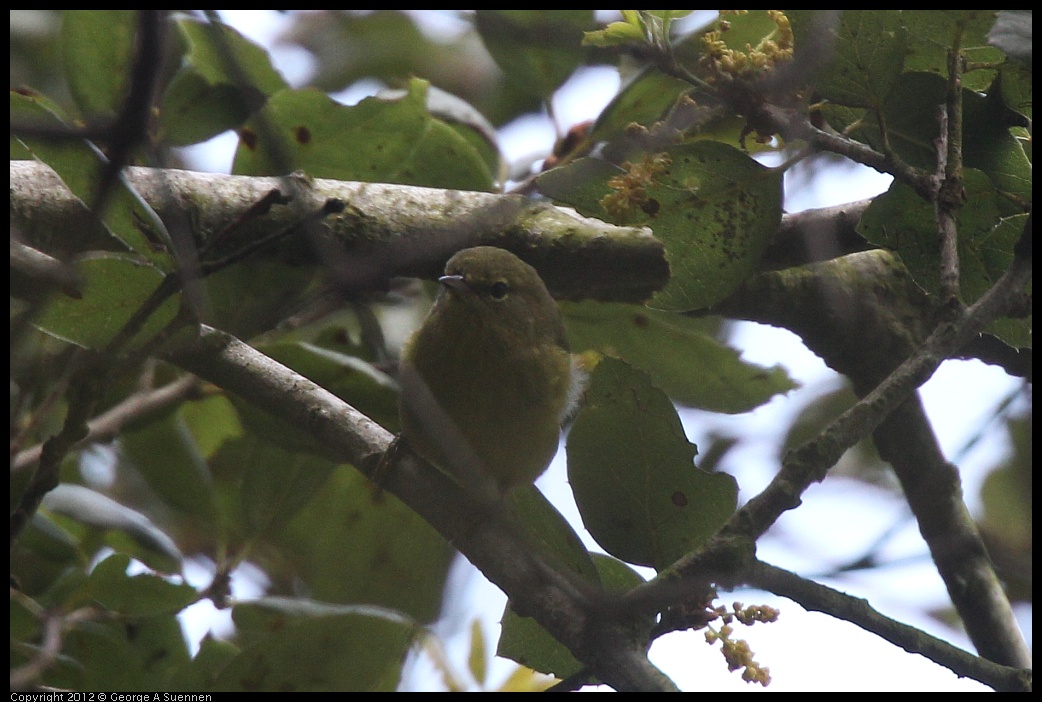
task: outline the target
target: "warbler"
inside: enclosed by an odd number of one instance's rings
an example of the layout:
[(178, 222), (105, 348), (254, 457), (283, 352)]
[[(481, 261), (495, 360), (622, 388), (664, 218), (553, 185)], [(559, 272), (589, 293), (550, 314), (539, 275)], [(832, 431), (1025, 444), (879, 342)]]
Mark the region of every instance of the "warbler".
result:
[(467, 486), (485, 494), (504, 495), (514, 487), (532, 483), (546, 468), (558, 448), (561, 422), (575, 400), (580, 384), (570, 354), (560, 310), (535, 269), (505, 249), (482, 246), (460, 251), (449, 260), (440, 281), (442, 289), (426, 319), (404, 347), (400, 364), (402, 436), (419, 454)]

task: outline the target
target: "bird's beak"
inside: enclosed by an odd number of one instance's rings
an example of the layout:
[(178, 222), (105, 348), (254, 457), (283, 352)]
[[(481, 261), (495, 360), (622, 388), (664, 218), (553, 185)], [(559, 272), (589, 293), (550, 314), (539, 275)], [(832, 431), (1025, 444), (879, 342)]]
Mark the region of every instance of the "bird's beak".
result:
[(438, 278), (439, 283), (452, 290), (457, 291), (461, 291), (467, 288), (467, 285), (462, 275), (445, 275)]

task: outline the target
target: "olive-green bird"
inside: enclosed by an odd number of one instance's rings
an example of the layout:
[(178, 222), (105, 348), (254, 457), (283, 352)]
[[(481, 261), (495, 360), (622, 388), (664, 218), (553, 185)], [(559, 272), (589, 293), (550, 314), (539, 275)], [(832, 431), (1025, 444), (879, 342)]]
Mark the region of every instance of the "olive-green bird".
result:
[(561, 422), (574, 399), (573, 367), (560, 311), (535, 269), (504, 249), (484, 246), (462, 250), (449, 260), (440, 281), (442, 289), (425, 322), (404, 347), (400, 369), (402, 435), (417, 452), (468, 487), (482, 494), (504, 494), (514, 487), (532, 483), (546, 468), (558, 446)]

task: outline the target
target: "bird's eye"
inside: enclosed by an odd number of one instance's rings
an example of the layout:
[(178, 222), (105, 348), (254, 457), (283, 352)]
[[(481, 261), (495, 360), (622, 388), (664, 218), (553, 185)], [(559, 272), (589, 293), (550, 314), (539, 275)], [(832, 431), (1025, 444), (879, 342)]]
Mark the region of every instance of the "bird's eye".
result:
[(509, 289), (508, 284), (504, 281), (496, 281), (490, 286), (489, 291), (491, 297), (495, 300), (502, 300), (507, 296)]

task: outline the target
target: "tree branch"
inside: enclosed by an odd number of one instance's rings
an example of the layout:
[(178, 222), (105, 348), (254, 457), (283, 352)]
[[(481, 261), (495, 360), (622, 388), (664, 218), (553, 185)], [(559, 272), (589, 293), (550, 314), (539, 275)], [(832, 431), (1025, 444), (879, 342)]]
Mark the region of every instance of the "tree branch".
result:
[(809, 611), (818, 611), (853, 623), (911, 653), (922, 655), (948, 668), (961, 677), (969, 677), (982, 682), (999, 691), (1030, 691), (1032, 685), (1030, 671), (1009, 667), (975, 656), (918, 629), (888, 618), (871, 607), (868, 602), (806, 579), (788, 571), (758, 561), (747, 574), (746, 583), (793, 600)]
[[(184, 376), (160, 388), (150, 389), (133, 394), (117, 405), (87, 422), (87, 434), (70, 449), (78, 449), (91, 444), (111, 441), (121, 432), (128, 423), (141, 420), (147, 416), (174, 406), (199, 392), (199, 380), (192, 376)], [(39, 462), (42, 449), (42, 444), (21, 451), (14, 457), (11, 467), (12, 474), (30, 468)]]
[[(690, 590), (707, 581), (729, 582), (742, 580), (743, 569), (750, 566), (753, 544), (784, 512), (799, 505), (804, 491), (813, 483), (821, 481), (843, 452), (874, 431), (936, 370), (939, 365), (1006, 311), (1031, 276), (1031, 261), (1018, 258), (1003, 277), (955, 322), (941, 323), (913, 353), (859, 402), (834, 421), (815, 438), (787, 454), (778, 473), (766, 489), (750, 500), (698, 551), (683, 557), (652, 580), (634, 589), (623, 598), (624, 605), (648, 611), (657, 611), (674, 601), (677, 592)], [(877, 372), (879, 368), (871, 367), (868, 372)]]
[(948, 49), (948, 78), (945, 107), (941, 108), (936, 181), (939, 186), (933, 199), (940, 243), (940, 285), (943, 298), (947, 304), (958, 304), (960, 286), (959, 281), (958, 228), (956, 217), (966, 197), (963, 185), (962, 141), (963, 137), (962, 68), (961, 40), (956, 37), (955, 45)]
[(1022, 637), (1007, 597), (999, 580), (976, 525), (963, 500), (960, 476), (957, 467), (946, 461), (917, 395), (912, 395), (890, 415), (873, 434), (880, 455), (892, 465), (942, 579), (974, 645), (983, 657), (1000, 664), (1020, 668), (1031, 667), (1031, 654)]
[[(517, 196), (373, 183), (346, 182), (293, 176), (286, 178), (234, 176), (137, 167), (124, 170), (130, 186), (146, 200), (163, 221), (190, 221), (199, 246), (216, 259), (297, 226), (301, 212), (318, 212), (332, 199), (345, 203), (345, 209), (314, 223), (315, 236), (288, 242), (277, 254), (287, 261), (319, 263), (315, 253), (320, 250), (335, 279), (357, 291), (384, 289), (392, 276), (437, 277), (450, 254), (469, 246), (488, 244), (510, 249), (535, 266), (558, 299), (594, 299), (640, 302), (665, 285), (669, 272), (662, 245), (646, 228), (616, 226), (578, 215), (573, 211)], [(113, 248), (112, 238), (100, 231), (98, 221), (47, 166), (31, 161), (10, 162), (12, 222), (24, 232), (26, 243), (62, 260), (87, 250)], [(229, 231), (255, 203), (272, 201), (272, 191), (292, 199), (288, 204), (281, 201)], [(219, 233), (220, 242), (209, 243)]]
[(805, 264), (830, 260), (849, 254), (874, 248), (856, 230), (856, 225), (872, 200), (866, 199), (860, 201), (784, 215), (761, 262), (761, 268), (766, 271), (783, 269)]
[(800, 112), (771, 105), (764, 105), (761, 109), (761, 115), (773, 130), (788, 140), (801, 140), (818, 149), (840, 155), (884, 173), (889, 173), (912, 188), (927, 201), (932, 201), (936, 190), (936, 183), (932, 174), (910, 166), (891, 154), (881, 153), (864, 144), (834, 132), (821, 129), (815, 126)]
[(676, 686), (646, 659), (646, 642), (632, 640), (630, 617), (606, 609), (602, 595), (551, 566), (501, 511), (489, 508), (444, 474), (421, 461), (409, 450), (396, 450), (390, 465), (381, 462), (394, 436), (328, 391), (227, 334), (205, 327), (197, 342), (169, 353), (168, 358), (183, 368), (238, 395), (250, 403), (309, 433), (337, 462), (349, 462), (370, 477), (380, 466), (379, 483), (429, 522), (510, 597), (518, 611), (532, 617), (564, 644), (604, 682), (617, 690), (674, 691)]

